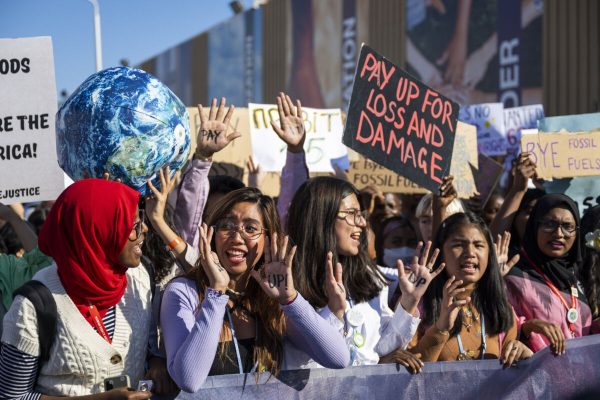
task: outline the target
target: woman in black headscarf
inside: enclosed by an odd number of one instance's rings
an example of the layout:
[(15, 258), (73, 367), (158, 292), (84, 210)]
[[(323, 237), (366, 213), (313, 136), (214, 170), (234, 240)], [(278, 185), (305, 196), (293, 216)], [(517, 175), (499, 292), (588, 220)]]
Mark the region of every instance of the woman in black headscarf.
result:
[(520, 260), (505, 279), (510, 301), (521, 323), (522, 337), (527, 338), (531, 349), (537, 351), (550, 344), (555, 355), (563, 354), (565, 350), (565, 339), (589, 335), (592, 318), (590, 310), (579, 279), (579, 272), (582, 262), (580, 220), (577, 206), (570, 197), (560, 194), (550, 194), (542, 197), (535, 205), (527, 224), (520, 254)]

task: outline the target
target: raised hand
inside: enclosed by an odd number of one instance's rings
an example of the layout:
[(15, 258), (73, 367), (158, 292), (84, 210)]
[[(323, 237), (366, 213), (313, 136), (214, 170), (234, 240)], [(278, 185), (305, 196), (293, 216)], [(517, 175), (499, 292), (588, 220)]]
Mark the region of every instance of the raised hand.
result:
[(214, 232), (213, 226), (208, 227), (204, 222), (200, 228), (200, 241), (199, 245), (200, 249), (199, 260), (209, 280), (210, 288), (223, 292), (223, 293), (227, 290), (230, 279), (229, 275), (220, 263), (216, 255), (211, 248), (211, 242)]
[(171, 179), (170, 174), (170, 168), (168, 165), (159, 171), (159, 175), (161, 186), (160, 192), (153, 184), (149, 178), (146, 183), (154, 195), (155, 196), (146, 198), (145, 212), (153, 226), (158, 222), (164, 219), (164, 214), (168, 196), (170, 192), (174, 187), (180, 172), (178, 171)]
[(211, 105), (208, 117), (204, 114), (204, 110), (202, 105), (198, 105), (198, 109), (201, 123), (197, 136), (197, 144), (196, 155), (202, 158), (210, 158), (215, 153), (223, 149), (231, 142), (242, 135), (236, 131), (228, 133), (230, 126), (229, 124), (234, 110), (234, 106), (230, 105), (225, 115), (223, 116), (226, 103), (224, 96), (220, 101), (218, 109), (217, 108), (217, 102), (216, 98), (213, 99)]
[(532, 160), (529, 153), (525, 152), (520, 154), (516, 160), (516, 165), (514, 171), (514, 177), (513, 186), (514, 190), (522, 191), (523, 192), (527, 190), (528, 183), (529, 179), (534, 179), (536, 176), (536, 164)]
[(414, 354), (406, 350), (398, 349), (393, 352), (380, 358), (380, 364), (389, 363), (396, 363), (402, 365), (412, 374), (416, 374), (421, 372), (424, 364), (421, 360), (421, 353)]
[(557, 325), (538, 319), (533, 319), (525, 322), (522, 326), (522, 333), (527, 337), (533, 332), (544, 335), (550, 342), (551, 349), (555, 355), (562, 355), (565, 351), (565, 337), (560, 327)]
[(430, 283), (444, 269), (445, 265), (443, 262), (435, 271), (432, 271), (439, 253), (439, 249), (435, 249), (429, 258), (429, 254), (431, 247), (431, 241), (428, 241), (423, 252), (423, 243), (420, 241), (416, 249), (416, 253), (411, 264), (411, 272), (406, 274), (402, 260), (397, 260), (397, 266), (399, 277), (398, 283), (402, 294), (401, 295), (399, 302), (406, 311), (412, 314), (416, 313), (416, 308), (420, 300)]
[(454, 325), (459, 312), (459, 308), (469, 303), (471, 299), (470, 296), (462, 300), (457, 299), (457, 296), (465, 291), (465, 289), (460, 287), (464, 281), (455, 279), (454, 275), (444, 284), (441, 313), (435, 324), (436, 328), (440, 331), (450, 331)]
[(438, 207), (442, 208), (446, 208), (452, 201), (458, 197), (456, 188), (454, 187), (453, 182), (454, 177), (451, 174), (443, 178), (442, 183), (439, 190), (439, 195), (434, 195), (434, 198)]
[(262, 289), (270, 298), (275, 299), (281, 304), (287, 304), (296, 298), (297, 292), (294, 286), (292, 275), (292, 261), (296, 251), (296, 246), (293, 246), (288, 252), (288, 236), (286, 235), (281, 246), (278, 245), (277, 234), (273, 233), (265, 242), (264, 254), (265, 264), (258, 270), (252, 270), (251, 275), (259, 284)]
[(256, 162), (254, 160), (252, 156), (250, 156), (246, 164), (248, 171), (248, 186), (260, 189), (261, 186), (266, 174), (262, 169), (260, 165)]
[(505, 368), (513, 366), (517, 361), (527, 359), (533, 356), (533, 351), (524, 344), (518, 340), (512, 340), (505, 343), (500, 359), (500, 363), (504, 366), (502, 367)]
[(506, 231), (502, 235), (498, 235), (496, 241), (494, 245), (500, 271), (502, 277), (506, 276), (515, 264), (516, 265), (520, 258), (518, 254), (514, 256), (509, 260), (508, 257), (509, 248), (511, 236), (510, 232)]
[(297, 100), (297, 104), (295, 109), (290, 97), (281, 92), (277, 99), (277, 104), (279, 116), (279, 124), (271, 120), (271, 125), (276, 134), (287, 144), (289, 152), (299, 152), (303, 151), (303, 147), (306, 135), (300, 100)]
[(345, 288), (343, 284), (342, 273), (342, 266), (340, 262), (336, 263), (335, 272), (333, 266), (333, 255), (331, 251), (327, 252), (326, 267), (326, 278), (325, 287), (328, 300), (328, 306), (332, 313), (342, 320), (346, 309), (346, 297), (347, 297)]

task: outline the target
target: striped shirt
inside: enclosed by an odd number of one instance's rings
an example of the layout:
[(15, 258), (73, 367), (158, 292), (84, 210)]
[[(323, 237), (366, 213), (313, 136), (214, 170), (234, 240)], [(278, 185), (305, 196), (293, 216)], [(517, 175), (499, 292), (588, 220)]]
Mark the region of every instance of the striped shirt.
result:
[[(0, 352), (0, 400), (9, 399), (32, 400), (39, 400), (42, 394), (33, 391), (37, 379), (39, 364), (39, 357), (29, 355), (8, 344), (2, 344)], [(112, 339), (114, 333), (116, 316), (116, 306), (112, 306), (108, 311), (102, 320), (109, 335)]]

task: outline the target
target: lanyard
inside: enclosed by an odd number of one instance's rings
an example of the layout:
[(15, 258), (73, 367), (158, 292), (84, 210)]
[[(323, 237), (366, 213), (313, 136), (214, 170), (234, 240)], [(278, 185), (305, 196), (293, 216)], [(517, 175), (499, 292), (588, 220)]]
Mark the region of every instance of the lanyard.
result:
[(546, 276), (540, 268), (533, 262), (525, 251), (521, 251), (525, 256), (529, 262), (536, 271), (543, 279), (552, 292), (555, 294), (567, 310), (567, 320), (569, 329), (573, 335), (575, 331), (574, 321), (575, 322), (578, 316), (577, 307), (577, 296), (578, 296), (576, 287), (571, 287), (571, 307), (570, 307), (560, 292), (556, 287)]
[[(480, 313), (481, 319), (481, 338), (482, 336), (481, 353), (480, 358), (483, 359), (485, 354), (486, 348), (486, 341), (484, 316), (483, 313)], [(464, 350), (460, 334), (455, 335), (457, 338), (459, 349), (460, 354), (466, 354)]]
[(96, 307), (94, 305), (90, 305), (88, 310), (92, 318), (94, 324), (98, 333), (104, 339), (110, 344), (112, 344), (112, 341), (108, 333)]
[[(239, 345), (236, 336), (232, 318), (230, 311), (228, 307), (226, 307), (226, 311), (229, 323), (232, 336), (232, 340), (234, 344), (238, 364), (239, 372), (240, 374), (244, 374), (242, 361), (241, 358), (241, 354), (239, 350)], [(258, 366), (258, 360), (254, 365), (250, 373), (254, 373)]]

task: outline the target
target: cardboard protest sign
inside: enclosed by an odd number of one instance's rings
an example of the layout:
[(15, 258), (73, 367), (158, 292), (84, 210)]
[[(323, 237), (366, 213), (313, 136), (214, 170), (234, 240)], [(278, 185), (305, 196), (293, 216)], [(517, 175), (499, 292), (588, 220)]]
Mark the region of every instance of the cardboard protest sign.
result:
[(584, 176), (595, 176), (600, 175), (600, 130), (591, 132), (570, 132), (550, 133), (540, 132), (536, 134), (522, 134), (522, 150), (530, 153), (535, 163), (538, 176), (544, 179)]
[(18, 39), (0, 39), (0, 201), (6, 204), (56, 199), (65, 187), (64, 175), (58, 164), (56, 151), (55, 120), (57, 104), (52, 42), (50, 36)]
[(507, 143), (506, 132), (504, 122), (504, 108), (502, 103), (483, 103), (461, 107), (459, 118), (461, 121), (477, 126), (477, 134), (479, 152), (489, 156), (504, 155), (507, 153)]
[[(306, 138), (304, 146), (308, 168), (312, 172), (334, 172), (329, 160), (347, 156), (347, 151), (341, 140), (343, 128), (341, 109), (315, 109), (302, 107)], [(250, 129), (252, 140), (252, 152), (255, 159), (266, 171), (280, 172), (285, 163), (287, 145), (278, 137), (271, 127), (271, 121), (279, 122), (279, 117), (276, 105), (256, 104), (250, 103), (248, 109), (250, 117)]]
[(453, 102), (414, 78), (366, 45), (363, 45), (356, 71), (353, 89), (343, 140), (346, 145), (370, 159), (411, 180), (420, 186), (432, 191), (438, 190), (444, 176), (449, 174), (459, 105)]
[(476, 174), (475, 179), (480, 201), (482, 208), (486, 204), (494, 190), (499, 180), (503, 170), (502, 165), (485, 155), (480, 153), (478, 161), (479, 163), (479, 168)]
[[(548, 193), (563, 193), (575, 200), (578, 204), (580, 212), (584, 212), (589, 208), (600, 203), (600, 179), (593, 177), (576, 177), (572, 178), (557, 179), (550, 181), (545, 181), (544, 186)], [(539, 121), (539, 129), (545, 132), (557, 132), (564, 129), (571, 132), (600, 130), (600, 113), (591, 113), (587, 114), (572, 115), (553, 117), (547, 117)]]
[(353, 185), (359, 189), (372, 185), (377, 187), (384, 192), (399, 193), (427, 193), (428, 191), (400, 175), (360, 155), (359, 161), (350, 161), (350, 168), (347, 173), (348, 179)]
[(475, 126), (458, 121), (456, 131), (450, 174), (454, 176), (453, 183), (457, 191), (459, 198), (467, 199), (473, 196), (477, 192), (475, 180), (473, 173), (473, 168), (478, 169), (478, 163), (477, 136), (477, 131)]

